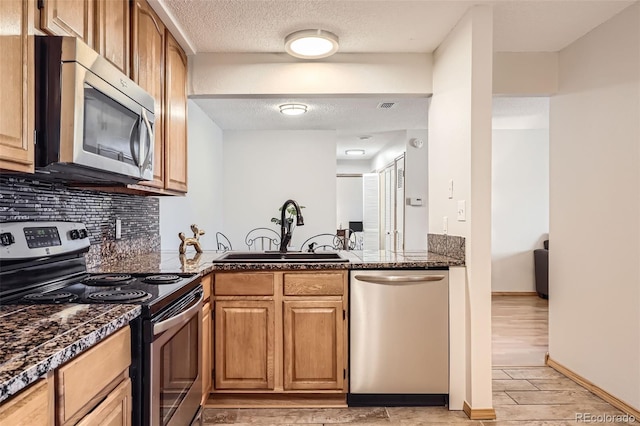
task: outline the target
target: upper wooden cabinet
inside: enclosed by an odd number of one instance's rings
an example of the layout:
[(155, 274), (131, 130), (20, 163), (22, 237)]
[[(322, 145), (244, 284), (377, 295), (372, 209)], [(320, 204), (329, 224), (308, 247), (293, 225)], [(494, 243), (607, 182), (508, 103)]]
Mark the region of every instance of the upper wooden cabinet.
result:
[(47, 33), (52, 35), (73, 36), (81, 39), (90, 46), (93, 47), (93, 34), (94, 10), (95, 0), (42, 0), (41, 4), (40, 28)]
[(130, 4), (129, 0), (97, 0), (95, 4), (95, 50), (103, 56), (124, 73), (130, 75)]
[(154, 179), (143, 184), (158, 188), (164, 188), (164, 117), (163, 113), (165, 66), (164, 50), (165, 44), (165, 27), (158, 17), (145, 0), (134, 0), (132, 14), (132, 79), (154, 98), (155, 102), (154, 149)]
[(34, 45), (32, 27), (28, 24), (33, 21), (35, 2), (20, 0), (1, 0), (0, 5), (0, 48), (3, 58), (0, 62), (0, 104), (2, 108), (0, 115), (0, 169), (32, 173), (34, 169), (34, 109), (33, 105), (34, 93)]
[(165, 120), (165, 188), (181, 192), (187, 192), (187, 91), (186, 87), (187, 81), (187, 59), (185, 54), (171, 34), (166, 32), (166, 51)]

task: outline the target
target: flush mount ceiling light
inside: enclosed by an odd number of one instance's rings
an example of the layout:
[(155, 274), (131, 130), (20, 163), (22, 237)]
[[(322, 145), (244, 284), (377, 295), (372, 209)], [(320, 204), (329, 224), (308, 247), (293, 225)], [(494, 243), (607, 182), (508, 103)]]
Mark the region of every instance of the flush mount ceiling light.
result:
[(297, 115), (301, 115), (307, 112), (307, 105), (301, 104), (289, 103), (291, 104), (284, 104), (279, 106), (280, 112), (283, 114), (293, 116)]
[(303, 59), (318, 59), (330, 56), (337, 52), (339, 47), (338, 38), (335, 34), (324, 30), (315, 29), (297, 31), (286, 36), (285, 41), (285, 51), (292, 56)]
[(346, 150), (345, 153), (346, 155), (355, 156), (361, 156), (365, 154), (365, 150), (361, 149), (349, 149), (351, 150)]

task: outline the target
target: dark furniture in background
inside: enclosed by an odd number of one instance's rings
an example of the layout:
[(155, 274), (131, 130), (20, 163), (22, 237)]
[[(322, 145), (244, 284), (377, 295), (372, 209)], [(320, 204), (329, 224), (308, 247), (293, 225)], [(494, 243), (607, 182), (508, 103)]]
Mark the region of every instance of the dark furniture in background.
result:
[(541, 298), (548, 299), (548, 272), (549, 240), (544, 240), (544, 249), (538, 249), (534, 250), (535, 279), (536, 283), (536, 292)]

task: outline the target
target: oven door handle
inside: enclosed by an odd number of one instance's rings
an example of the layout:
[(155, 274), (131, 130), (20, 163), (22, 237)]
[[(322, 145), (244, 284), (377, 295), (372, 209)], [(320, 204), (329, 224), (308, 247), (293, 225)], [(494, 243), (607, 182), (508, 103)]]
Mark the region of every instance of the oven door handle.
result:
[(191, 307), (177, 315), (166, 320), (162, 321), (158, 323), (153, 325), (153, 333), (154, 337), (172, 328), (182, 324), (188, 322), (195, 313), (196, 313), (202, 308), (201, 303), (204, 299), (203, 295), (201, 294), (199, 299)]

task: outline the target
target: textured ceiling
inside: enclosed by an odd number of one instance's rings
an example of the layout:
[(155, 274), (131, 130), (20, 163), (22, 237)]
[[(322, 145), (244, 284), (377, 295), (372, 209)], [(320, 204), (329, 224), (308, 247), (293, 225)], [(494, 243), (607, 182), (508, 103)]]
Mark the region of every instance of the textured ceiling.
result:
[[(336, 97), (332, 98), (271, 98), (213, 99), (193, 99), (222, 130), (337, 130), (337, 159), (347, 158), (344, 153), (345, 149), (364, 148), (367, 154), (359, 159), (372, 157), (391, 140), (394, 132), (410, 129), (426, 129), (428, 122), (428, 107), (429, 99), (424, 97), (359, 97), (355, 98)], [(291, 102), (302, 103), (309, 106), (307, 114), (299, 116), (286, 116), (280, 113), (278, 105)], [(380, 102), (395, 102), (395, 107), (387, 109), (377, 109)], [(369, 141), (360, 140), (360, 136), (373, 136)]]
[[(184, 40), (195, 52), (261, 53), (284, 52), (283, 40), (287, 34), (302, 29), (319, 28), (333, 32), (340, 37), (340, 53), (361, 53), (433, 52), (472, 4), (491, 4), (494, 10), (494, 51), (559, 51), (636, 1), (600, 0), (445, 0), (207, 0), (149, 0), (153, 7), (160, 9), (171, 18)], [(372, 98), (323, 98), (297, 99), (310, 106), (308, 113), (300, 117), (285, 117), (278, 113), (277, 106), (296, 99), (194, 99), (222, 129), (336, 129), (338, 137), (337, 158), (344, 158), (344, 149), (365, 147), (368, 159), (396, 135), (399, 130), (426, 128), (428, 100), (424, 98), (379, 99)], [(494, 107), (494, 124), (499, 128), (543, 128), (548, 125), (548, 101), (537, 99), (522, 100), (502, 99)], [(395, 110), (377, 111), (374, 107), (382, 101), (398, 101)], [(358, 138), (363, 135), (373, 135), (366, 143)]]
[(241, 0), (156, 0), (174, 19), (196, 52), (284, 52), (283, 40), (286, 35), (297, 30), (312, 28), (320, 28), (336, 33), (340, 38), (340, 53), (363, 52), (432, 52), (472, 4), (492, 4), (494, 9), (494, 51), (558, 51), (634, 2), (611, 0), (538, 0), (534, 1), (518, 0), (437, 1), (429, 0)]

